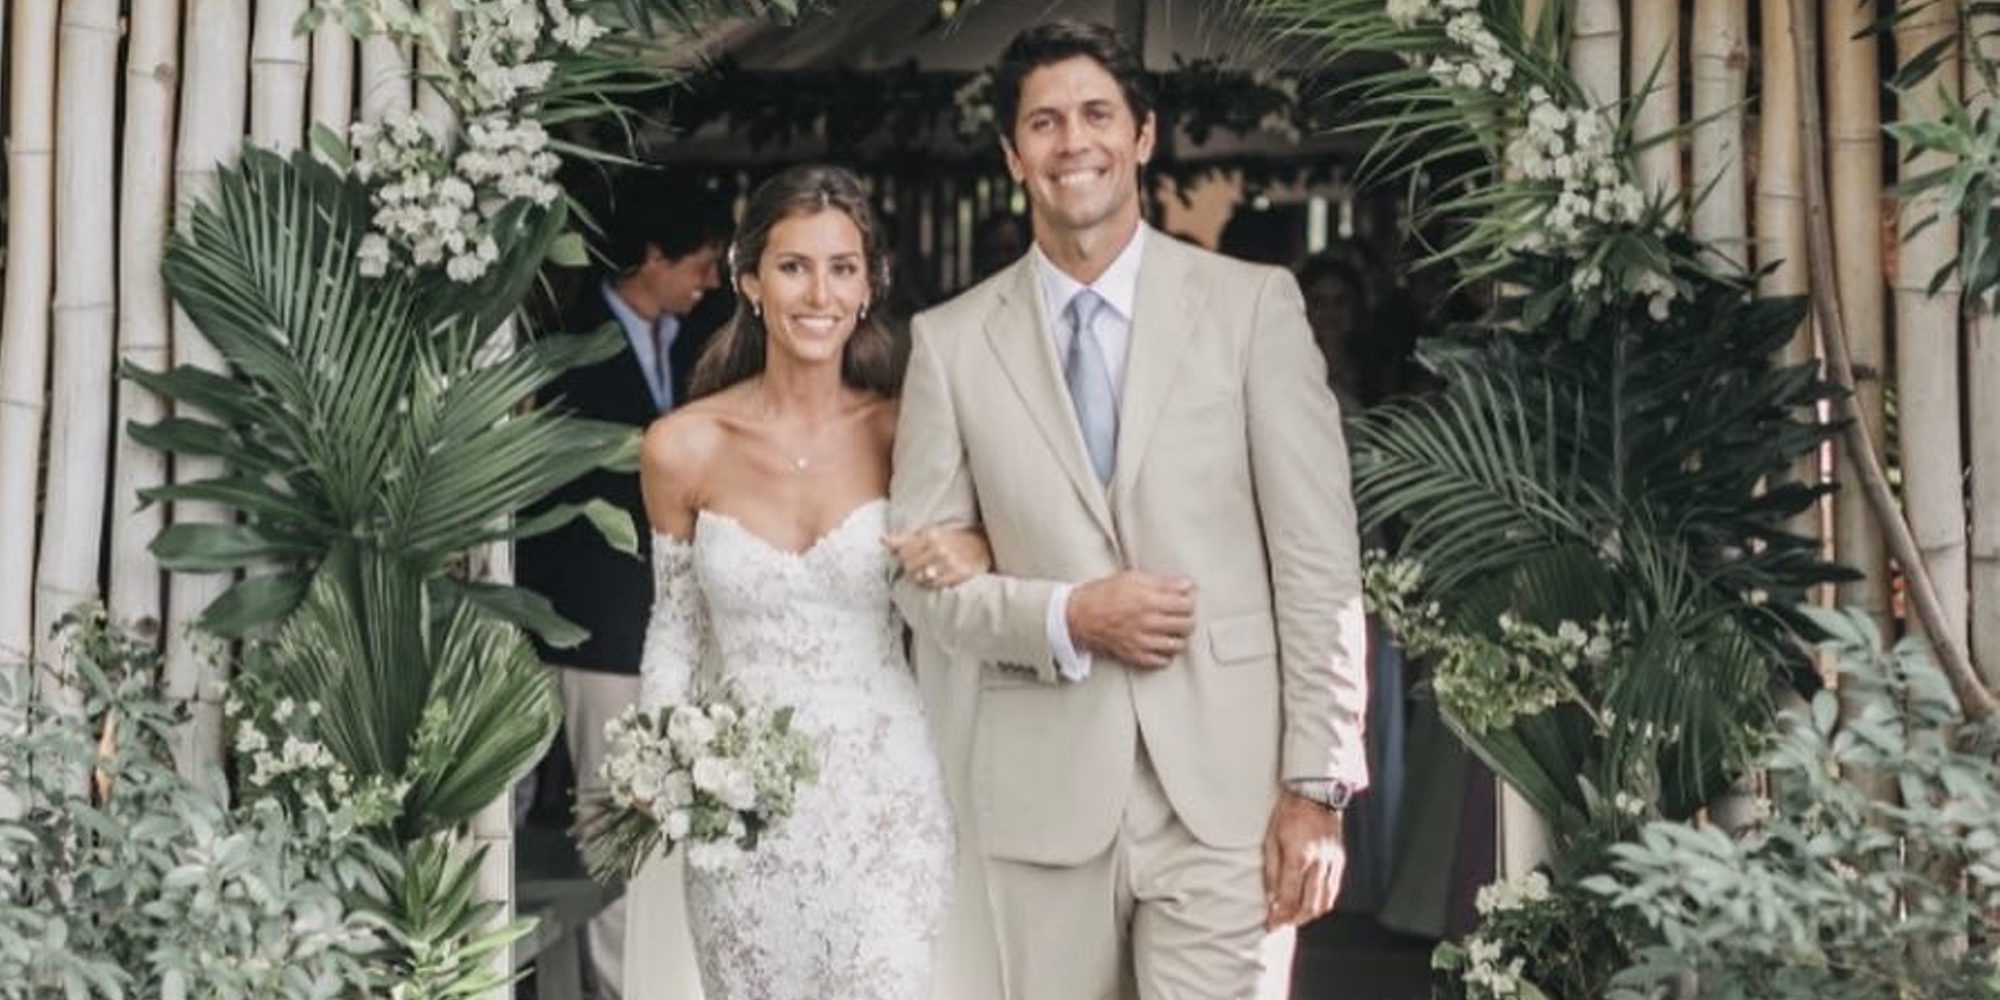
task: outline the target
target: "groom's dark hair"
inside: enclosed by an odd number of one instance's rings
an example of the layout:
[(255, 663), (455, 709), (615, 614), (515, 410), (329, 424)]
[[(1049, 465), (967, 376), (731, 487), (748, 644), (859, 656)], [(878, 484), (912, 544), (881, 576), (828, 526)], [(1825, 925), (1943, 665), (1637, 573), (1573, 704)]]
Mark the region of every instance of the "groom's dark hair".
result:
[(1136, 124), (1141, 124), (1154, 107), (1151, 83), (1138, 57), (1110, 26), (1065, 18), (1029, 26), (1015, 36), (1002, 53), (993, 71), (993, 97), (996, 111), (995, 124), (1004, 139), (1012, 143), (1024, 80), (1036, 69), (1084, 56), (1097, 63), (1117, 81)]

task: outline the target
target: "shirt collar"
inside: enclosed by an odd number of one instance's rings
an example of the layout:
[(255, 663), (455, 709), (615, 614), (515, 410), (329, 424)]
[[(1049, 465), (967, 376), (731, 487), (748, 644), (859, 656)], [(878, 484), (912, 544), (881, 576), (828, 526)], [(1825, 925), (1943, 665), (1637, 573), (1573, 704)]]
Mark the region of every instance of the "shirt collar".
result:
[[(1149, 228), (1143, 221), (1136, 228), (1132, 237), (1100, 276), (1088, 286), (1127, 322), (1131, 320), (1135, 304), (1140, 263)], [(1076, 293), (1087, 287), (1055, 266), (1037, 243), (1030, 251), (1030, 260), (1050, 310), (1058, 316)]]
[(680, 318), (673, 314), (663, 312), (655, 323), (649, 323), (632, 309), (630, 305), (619, 295), (613, 282), (607, 278), (601, 285), (602, 296), (613, 315), (630, 336), (646, 339), (650, 343), (656, 329), (666, 331), (669, 342), (677, 332)]

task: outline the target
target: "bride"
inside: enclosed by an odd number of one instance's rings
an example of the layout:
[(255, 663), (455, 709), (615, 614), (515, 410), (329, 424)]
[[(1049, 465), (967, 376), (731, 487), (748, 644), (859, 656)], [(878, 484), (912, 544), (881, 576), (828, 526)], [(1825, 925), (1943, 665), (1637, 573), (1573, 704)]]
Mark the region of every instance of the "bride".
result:
[[(794, 814), (733, 871), (687, 870), (687, 913), (705, 1000), (782, 1000), (824, 997), (918, 1000), (933, 994), (933, 953), (950, 905), (955, 837), (936, 751), (889, 594), (894, 573), (909, 569), (933, 586), (947, 586), (990, 567), (984, 540), (972, 530), (937, 532), (898, 546), (904, 565), (883, 544), (890, 455), (902, 362), (890, 333), (868, 314), (886, 290), (888, 267), (862, 185), (845, 169), (813, 166), (790, 169), (762, 185), (751, 197), (730, 255), (740, 294), (737, 313), (695, 367), (691, 402), (653, 424), (643, 440), (641, 482), (653, 531), (656, 598), (641, 662), (643, 705), (687, 698), (694, 687), (721, 679), (774, 706), (790, 706), (818, 747), (819, 778), (799, 794)], [(628, 997), (649, 998), (651, 984), (628, 978)], [(656, 946), (633, 940), (632, 955)]]

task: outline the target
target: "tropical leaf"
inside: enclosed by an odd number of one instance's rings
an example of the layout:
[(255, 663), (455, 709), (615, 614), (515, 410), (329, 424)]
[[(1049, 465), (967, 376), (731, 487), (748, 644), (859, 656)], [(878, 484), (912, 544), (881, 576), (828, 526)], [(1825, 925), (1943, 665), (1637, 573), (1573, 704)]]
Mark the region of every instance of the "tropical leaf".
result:
[(359, 556), (334, 560), (316, 578), (306, 598), (271, 642), (251, 649), (246, 665), (300, 703), (320, 703), (319, 736), (333, 756), (358, 778), (403, 778), (436, 672), (427, 635), (429, 625), (423, 586), (385, 556)]
[(560, 710), (547, 676), (526, 640), (459, 585), (443, 581), (428, 588), (397, 560), (376, 553), (331, 561), (274, 640), (256, 650), (254, 670), (300, 703), (318, 702), (321, 739), (337, 760), (361, 778), (381, 777), (408, 782), (403, 827), (413, 835), (453, 827), (505, 792), (539, 757), (559, 725)]
[[(1551, 296), (1549, 312), (1527, 325), (1525, 303), (1497, 316), (1498, 330), (1465, 332), (1428, 353), (1445, 386), (1430, 398), (1373, 411), (1358, 419), (1353, 433), (1356, 498), (1367, 524), (1390, 529), (1400, 556), (1423, 566), (1421, 600), (1440, 606), (1448, 633), (1482, 638), (1459, 655), (1503, 655), (1501, 614), (1553, 631), (1562, 623), (1617, 622), (1619, 636), (1612, 664), (1577, 676), (1593, 715), (1566, 701), (1495, 730), (1474, 730), (1443, 707), (1456, 732), (1568, 836), (1601, 790), (1644, 788), (1664, 816), (1691, 816), (1749, 764), (1771, 722), (1771, 685), (1813, 676), (1796, 639), (1814, 628), (1791, 610), (1813, 586), (1845, 575), (1822, 560), (1813, 541), (1791, 534), (1787, 522), (1814, 504), (1824, 488), (1788, 481), (1794, 466), (1834, 432), (1810, 419), (1828, 390), (1811, 369), (1772, 360), (1804, 317), (1798, 300), (1752, 300), (1743, 284), (1683, 272), (1692, 300), (1663, 324), (1640, 314), (1601, 314), (1592, 337), (1573, 338), (1575, 297)], [(1529, 259), (1516, 264), (1508, 277), (1529, 288), (1562, 287), (1557, 264)]]
[[(355, 252), (369, 222), (363, 186), (302, 152), (288, 159), (254, 149), (220, 175), (215, 192), (169, 242), (164, 269), (170, 291), (230, 366), (227, 374), (184, 366), (160, 373), (127, 368), (128, 377), (204, 416), (180, 415), (130, 429), (143, 444), (177, 453), (221, 458), (227, 471), (216, 478), (149, 490), (147, 501), (208, 501), (236, 511), (243, 525), (172, 527), (155, 548), (171, 568), (219, 571), (276, 558), (309, 573), (339, 545), (358, 544), (396, 555), (420, 578), (444, 573), (469, 547), (516, 537), (512, 517), (563, 484), (595, 468), (624, 461), (632, 448), (632, 430), (578, 420), (555, 411), (521, 411), (521, 403), (570, 367), (607, 358), (622, 342), (615, 333), (540, 337), (492, 357), (482, 355), (529, 289), (566, 226), (564, 212), (517, 200), (493, 221), (502, 256), (479, 281), (467, 284), (400, 269), (378, 278), (362, 277)], [(212, 617), (232, 629), (253, 624), (251, 611), (283, 609), (291, 595), (251, 590)]]
[(393, 979), (402, 995), (447, 1000), (469, 999), (507, 991), (517, 975), (506, 971), (512, 963), (492, 961), (495, 955), (534, 929), (534, 918), (522, 918), (491, 927), (502, 907), (478, 898), (478, 875), (486, 855), (486, 848), (470, 848), (450, 833), (440, 833), (406, 844), (402, 853), (383, 851), (375, 857), (377, 890), (358, 907), (382, 926), (396, 946)]
[(491, 583), (465, 583), (447, 577), (436, 580), (436, 586), (452, 592), (452, 597), (469, 602), (497, 619), (512, 623), (536, 635), (551, 646), (560, 649), (573, 648), (586, 640), (589, 634), (586, 630), (562, 617), (547, 596), (525, 588)]
[(506, 793), (539, 759), (556, 732), (561, 715), (551, 676), (519, 631), (484, 615), (469, 601), (455, 611), (443, 635), (434, 645), (432, 682), (415, 758), (411, 763), (408, 809), (422, 821), (418, 833), (451, 829)]

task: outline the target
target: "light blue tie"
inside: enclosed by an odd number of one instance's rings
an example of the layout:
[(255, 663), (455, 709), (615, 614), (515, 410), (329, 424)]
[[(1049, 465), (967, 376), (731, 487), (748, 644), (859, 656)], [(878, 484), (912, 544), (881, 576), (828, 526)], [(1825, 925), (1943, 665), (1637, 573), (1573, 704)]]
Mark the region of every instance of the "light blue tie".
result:
[(653, 325), (651, 333), (655, 354), (655, 363), (653, 373), (654, 393), (659, 412), (665, 413), (673, 407), (673, 384), (670, 363), (671, 344), (678, 329), (679, 319), (671, 314), (662, 312)]
[(1087, 288), (1075, 295), (1064, 308), (1064, 318), (1070, 329), (1071, 337), (1065, 361), (1065, 379), (1090, 460), (1101, 483), (1108, 483), (1114, 465), (1117, 411), (1111, 378), (1100, 342), (1094, 330), (1094, 320), (1106, 303), (1098, 294)]

